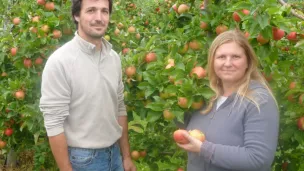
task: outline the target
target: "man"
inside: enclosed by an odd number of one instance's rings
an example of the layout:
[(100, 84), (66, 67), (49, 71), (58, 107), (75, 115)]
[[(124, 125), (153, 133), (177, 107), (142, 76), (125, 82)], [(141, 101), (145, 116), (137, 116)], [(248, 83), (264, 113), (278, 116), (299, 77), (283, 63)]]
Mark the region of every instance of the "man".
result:
[[(49, 58), (46, 64), (43, 72), (41, 89), (42, 95), (40, 102), (40, 108), (43, 113), (45, 125), (52, 151), (60, 171), (136, 171), (135, 165), (132, 162), (129, 149), (127, 121), (126, 111), (123, 100), (123, 88), (121, 66), (121, 62), (119, 57), (116, 52), (112, 50), (112, 45), (102, 38), (108, 26), (112, 5), (112, 0), (72, 0), (72, 15), (78, 29), (73, 39), (54, 52)], [(120, 153), (122, 153), (122, 160)]]

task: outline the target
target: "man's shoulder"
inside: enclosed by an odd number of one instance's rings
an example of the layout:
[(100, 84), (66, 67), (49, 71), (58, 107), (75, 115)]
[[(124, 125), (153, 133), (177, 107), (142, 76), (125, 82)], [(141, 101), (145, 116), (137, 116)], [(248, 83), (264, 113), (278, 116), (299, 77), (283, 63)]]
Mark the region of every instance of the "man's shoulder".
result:
[(73, 41), (74, 40), (71, 40), (64, 44), (56, 50), (50, 55), (49, 60), (63, 61), (67, 60), (71, 60), (71, 59), (76, 57), (76, 54), (80, 53), (79, 52), (77, 47)]

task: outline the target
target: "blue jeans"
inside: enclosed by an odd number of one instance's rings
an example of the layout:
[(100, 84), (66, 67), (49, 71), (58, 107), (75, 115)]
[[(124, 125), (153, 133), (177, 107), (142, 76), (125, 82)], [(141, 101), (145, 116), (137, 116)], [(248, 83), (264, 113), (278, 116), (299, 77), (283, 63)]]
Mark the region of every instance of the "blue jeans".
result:
[(118, 143), (116, 143), (111, 146), (107, 148), (97, 149), (88, 149), (80, 148), (68, 147), (69, 158), (72, 165), (73, 171), (124, 171), (121, 157), (120, 153), (120, 149)]

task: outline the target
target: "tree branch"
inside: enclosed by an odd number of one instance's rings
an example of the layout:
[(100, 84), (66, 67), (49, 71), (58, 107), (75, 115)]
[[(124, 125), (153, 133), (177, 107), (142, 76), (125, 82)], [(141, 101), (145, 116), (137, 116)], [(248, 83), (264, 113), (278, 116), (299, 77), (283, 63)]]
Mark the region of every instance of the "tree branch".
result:
[[(298, 18), (304, 20), (304, 16), (296, 11), (297, 10), (291, 9), (291, 13)], [(284, 5), (282, 6), (287, 5), (289, 5), (285, 2), (283, 1), (285, 0), (278, 0), (280, 4)]]

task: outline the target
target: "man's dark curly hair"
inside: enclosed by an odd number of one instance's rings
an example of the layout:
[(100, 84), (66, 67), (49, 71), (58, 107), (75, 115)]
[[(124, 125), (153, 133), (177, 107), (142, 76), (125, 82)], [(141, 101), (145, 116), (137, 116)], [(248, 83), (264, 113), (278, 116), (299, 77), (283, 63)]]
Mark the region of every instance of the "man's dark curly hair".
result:
[[(78, 22), (75, 20), (74, 16), (79, 16), (81, 10), (82, 0), (72, 0), (72, 5), (71, 9), (73, 20), (76, 25), (76, 27), (78, 26)], [(112, 12), (112, 7), (113, 3), (112, 5), (112, 0), (108, 0), (109, 2), (109, 11), (111, 15)]]

